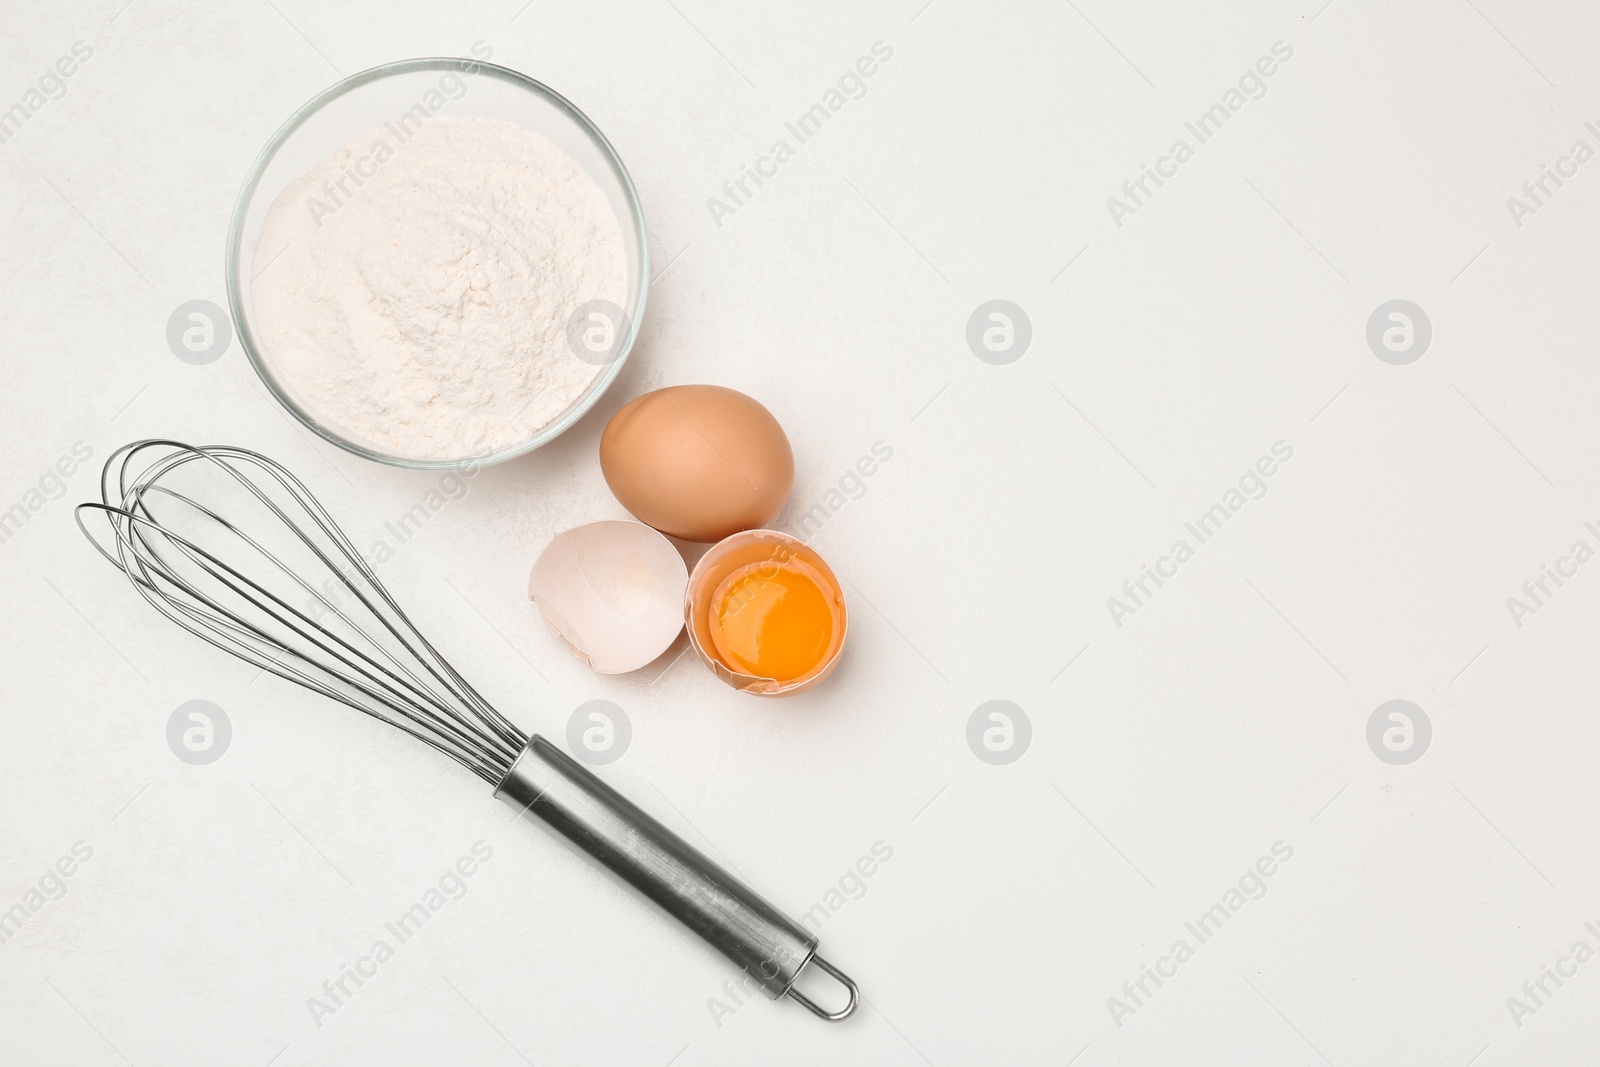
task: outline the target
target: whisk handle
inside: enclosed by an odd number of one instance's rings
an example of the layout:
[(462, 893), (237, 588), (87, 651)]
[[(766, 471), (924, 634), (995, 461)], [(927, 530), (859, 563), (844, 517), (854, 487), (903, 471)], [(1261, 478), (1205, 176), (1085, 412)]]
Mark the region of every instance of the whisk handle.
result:
[[(534, 735), (497, 788), (496, 796), (546, 823), (667, 911), (753, 978), (775, 999), (787, 994), (824, 1018), (835, 1020), (847, 1016), (858, 1002), (854, 983), (816, 956), (817, 939), (732, 875), (548, 741)], [(839, 1013), (822, 1010), (793, 988), (797, 976), (814, 958), (821, 969), (836, 977), (849, 993), (849, 1004)]]

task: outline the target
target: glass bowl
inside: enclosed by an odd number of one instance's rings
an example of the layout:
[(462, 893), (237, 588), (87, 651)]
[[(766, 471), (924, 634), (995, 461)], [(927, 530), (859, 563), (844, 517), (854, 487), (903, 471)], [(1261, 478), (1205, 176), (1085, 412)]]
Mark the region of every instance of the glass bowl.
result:
[[(305, 426), (334, 445), (370, 460), (416, 469), (459, 469), (503, 461), (536, 449), (568, 429), (591, 408), (619, 374), (637, 337), (648, 288), (648, 257), (644, 219), (637, 193), (624, 165), (607, 139), (579, 109), (549, 87), (513, 70), (475, 60), (439, 57), (404, 60), (369, 69), (335, 84), (301, 107), (271, 138), (251, 168), (235, 206), (229, 228), (226, 258), (227, 291), (233, 322), (250, 362), (273, 396)], [(574, 159), (603, 192), (621, 228), (626, 256), (626, 299), (620, 344), (584, 393), (549, 423), (527, 438), (485, 454), (454, 457), (405, 456), (355, 436), (314, 412), (282, 377), (260, 335), (254, 313), (252, 284), (258, 274), (254, 257), (264, 219), (285, 188), (352, 141), (390, 123), (423, 101), (443, 101), (432, 113), (510, 121), (543, 135)]]

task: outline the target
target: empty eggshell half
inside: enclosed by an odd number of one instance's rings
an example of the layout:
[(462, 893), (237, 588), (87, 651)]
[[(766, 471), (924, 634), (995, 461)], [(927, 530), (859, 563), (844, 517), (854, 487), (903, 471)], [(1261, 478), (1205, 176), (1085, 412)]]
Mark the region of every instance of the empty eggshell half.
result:
[(530, 577), (529, 593), (549, 628), (568, 643), (576, 655), (598, 673), (615, 674), (641, 669), (668, 649), (684, 626), (683, 603), (689, 577), (683, 558), (668, 539), (650, 527), (634, 521), (606, 520), (580, 526), (557, 535), (536, 561)]

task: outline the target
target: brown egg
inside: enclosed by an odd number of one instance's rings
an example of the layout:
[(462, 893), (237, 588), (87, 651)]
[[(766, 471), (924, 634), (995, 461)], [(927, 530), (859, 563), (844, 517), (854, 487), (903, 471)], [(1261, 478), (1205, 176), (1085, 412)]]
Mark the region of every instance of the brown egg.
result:
[(794, 475), (793, 455), (786, 435), (772, 414), (755, 399), (731, 389), (707, 385), (673, 386), (640, 396), (616, 413), (605, 428), (599, 448), (603, 475), (618, 500), (639, 520), (668, 535), (695, 542), (716, 542), (736, 532), (763, 527), (779, 512), (791, 489)]

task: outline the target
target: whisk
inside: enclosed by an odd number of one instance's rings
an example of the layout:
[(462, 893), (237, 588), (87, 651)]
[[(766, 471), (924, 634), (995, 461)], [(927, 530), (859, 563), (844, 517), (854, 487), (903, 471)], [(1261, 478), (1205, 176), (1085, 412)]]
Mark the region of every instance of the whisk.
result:
[[(744, 971), (774, 999), (790, 997), (823, 1019), (840, 1021), (855, 1011), (860, 995), (851, 979), (817, 955), (817, 938), (544, 738), (525, 734), (487, 702), (430, 644), (377, 579), (373, 563), (363, 556), (301, 481), (272, 459), (242, 447), (190, 445), (155, 439), (132, 442), (111, 454), (101, 476), (101, 500), (77, 506), (77, 523), (101, 555), (123, 572), (146, 601), (181, 627), (239, 658), (387, 723), (453, 759), (493, 786), (497, 797), (547, 824), (673, 916)], [(849, 997), (844, 1007), (830, 1012), (794, 987), (803, 969), (812, 964), (839, 982)], [(105, 519), (116, 541), (104, 544), (84, 523), (94, 513)]]

